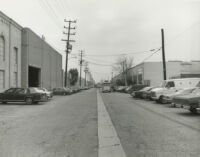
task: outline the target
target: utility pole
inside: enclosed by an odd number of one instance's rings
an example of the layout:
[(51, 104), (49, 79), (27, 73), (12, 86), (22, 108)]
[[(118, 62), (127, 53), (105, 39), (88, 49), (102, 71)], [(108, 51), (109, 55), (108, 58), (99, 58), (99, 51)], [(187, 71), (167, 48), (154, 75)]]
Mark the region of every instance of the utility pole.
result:
[(85, 62), (85, 70), (84, 68), (85, 76), (85, 86), (87, 86), (87, 78), (88, 66), (88, 62)]
[(127, 70), (127, 66), (125, 69), (126, 60), (125, 60), (121, 63), (123, 63), (123, 69), (124, 81), (126, 87), (127, 85), (127, 75), (126, 77)]
[(68, 23), (68, 27), (63, 26), (65, 27), (64, 28), (68, 30), (67, 34), (66, 32), (63, 32), (63, 34), (67, 35), (67, 40), (63, 39), (61, 40), (66, 42), (66, 56), (65, 71), (65, 77), (64, 86), (67, 87), (68, 83), (68, 78), (67, 80), (68, 76), (68, 55), (70, 52), (71, 49), (72, 51), (72, 44), (71, 46), (70, 42), (75, 42), (75, 40), (70, 40), (70, 35), (75, 35), (75, 33), (71, 33), (71, 30), (74, 29), (75, 29), (75, 27), (71, 27), (72, 22), (73, 23), (76, 23), (76, 21), (70, 21), (72, 20), (67, 21), (65, 18), (64, 22)]
[(161, 29), (162, 43), (162, 55), (163, 69), (163, 75), (165, 81), (167, 79), (166, 68), (165, 54), (165, 48), (164, 35), (164, 29)]
[(81, 50), (80, 53), (80, 75), (79, 84), (81, 88), (81, 80), (82, 68), (83, 58), (82, 60), (83, 56), (83, 50)]

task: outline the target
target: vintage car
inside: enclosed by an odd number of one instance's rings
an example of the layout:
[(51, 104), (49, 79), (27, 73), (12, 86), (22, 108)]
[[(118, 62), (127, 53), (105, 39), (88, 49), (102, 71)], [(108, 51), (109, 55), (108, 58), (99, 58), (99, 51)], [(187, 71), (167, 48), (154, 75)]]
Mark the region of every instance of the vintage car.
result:
[(30, 104), (35, 103), (35, 104), (39, 102), (42, 102), (47, 100), (47, 98), (46, 94), (37, 88), (11, 88), (2, 93), (0, 93), (0, 102), (4, 103), (5, 105), (8, 102), (26, 102), (26, 104)]
[(150, 89), (146, 91), (144, 91), (142, 95), (143, 99), (147, 99), (152, 100), (151, 97), (151, 91), (156, 88), (158, 87), (155, 86)]
[(56, 95), (70, 95), (71, 93), (70, 89), (68, 88), (62, 87), (58, 87), (53, 89), (53, 94)]
[(172, 101), (172, 103), (173, 103), (179, 106), (179, 105), (186, 109), (190, 110), (190, 112), (195, 113), (200, 112), (200, 88), (195, 89), (191, 94), (190, 94), (179, 96), (175, 96)]
[(45, 93), (46, 93), (48, 99), (53, 97), (53, 92), (48, 90), (45, 88), (38, 88), (41, 90)]
[(144, 92), (152, 89), (154, 87), (144, 87), (144, 88), (138, 91), (135, 91), (130, 94), (135, 98), (143, 98), (143, 94)]
[[(161, 100), (164, 100), (160, 103), (172, 103), (172, 99), (176, 96), (180, 96), (192, 93), (197, 87), (192, 87), (194, 88), (186, 88), (178, 91), (174, 93), (163, 95), (163, 99)], [(175, 104), (173, 104), (174, 106), (175, 108)]]

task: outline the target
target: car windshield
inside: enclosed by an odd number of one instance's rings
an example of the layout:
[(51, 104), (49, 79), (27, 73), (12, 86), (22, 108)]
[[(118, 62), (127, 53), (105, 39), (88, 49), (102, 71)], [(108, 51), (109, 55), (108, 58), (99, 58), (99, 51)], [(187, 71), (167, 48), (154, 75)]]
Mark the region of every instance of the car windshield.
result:
[(194, 90), (191, 92), (194, 94), (200, 94), (200, 88), (198, 88)]
[(43, 91), (37, 88), (29, 88), (31, 94), (32, 93), (41, 93)]

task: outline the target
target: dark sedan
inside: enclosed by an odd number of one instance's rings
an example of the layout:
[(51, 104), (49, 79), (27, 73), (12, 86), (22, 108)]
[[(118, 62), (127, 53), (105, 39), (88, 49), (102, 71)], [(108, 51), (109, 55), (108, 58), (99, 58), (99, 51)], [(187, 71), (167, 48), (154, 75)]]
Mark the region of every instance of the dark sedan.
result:
[(46, 101), (47, 99), (47, 98), (46, 94), (40, 91), (39, 89), (35, 88), (11, 88), (2, 93), (0, 93), (0, 102), (4, 103), (11, 102), (26, 102), (26, 104), (38, 103), (39, 102)]
[(133, 93), (131, 95), (135, 98), (143, 98), (143, 93), (146, 91), (148, 91), (152, 89), (154, 87), (144, 87), (144, 88), (138, 91), (131, 92)]

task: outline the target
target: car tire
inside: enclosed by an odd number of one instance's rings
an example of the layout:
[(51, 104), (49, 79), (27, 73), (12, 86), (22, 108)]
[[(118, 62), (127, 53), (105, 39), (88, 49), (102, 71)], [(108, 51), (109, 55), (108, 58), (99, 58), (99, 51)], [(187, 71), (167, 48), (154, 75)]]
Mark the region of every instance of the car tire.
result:
[(197, 112), (196, 108), (190, 108), (190, 112), (194, 114), (198, 113)]
[(26, 100), (25, 100), (27, 105), (31, 105), (33, 102), (32, 98), (26, 98)]
[(164, 104), (165, 103), (163, 99), (163, 96), (160, 96), (158, 102), (162, 104)]
[(7, 102), (5, 101), (3, 101), (2, 104), (7, 104)]

